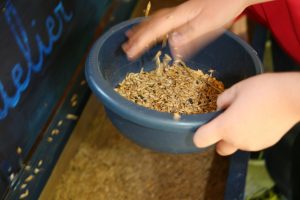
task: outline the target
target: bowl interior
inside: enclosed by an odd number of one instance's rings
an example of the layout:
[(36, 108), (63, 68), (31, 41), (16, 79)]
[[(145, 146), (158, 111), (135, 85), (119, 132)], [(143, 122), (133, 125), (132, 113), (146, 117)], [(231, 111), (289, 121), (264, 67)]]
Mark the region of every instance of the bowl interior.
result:
[[(203, 114), (187, 115), (182, 115), (180, 121), (175, 121), (172, 115), (148, 109), (127, 100), (116, 93), (114, 89), (125, 77), (129, 72), (139, 72), (143, 66), (145, 72), (156, 68), (153, 58), (159, 50), (170, 55), (170, 51), (169, 47), (162, 48), (160, 44), (153, 47), (138, 59), (134, 61), (129, 61), (120, 46), (127, 40), (125, 32), (143, 19), (134, 19), (119, 24), (112, 28), (101, 37), (95, 44), (87, 61), (86, 68), (86, 76), (89, 84), (95, 95), (100, 99), (106, 108), (116, 113), (129, 121), (149, 127), (163, 127), (171, 130), (175, 130), (179, 132), (183, 129), (188, 130), (194, 129), (209, 121), (221, 113), (221, 111)], [(213, 74), (223, 82), (226, 88), (248, 77), (258, 74), (262, 72), (262, 66), (254, 50), (248, 45), (236, 36), (226, 31), (225, 33), (198, 52), (191, 58), (186, 63), (189, 67), (206, 71), (211, 69), (217, 71)]]
[[(245, 48), (236, 37), (229, 33), (225, 33), (217, 39), (195, 54), (193, 57), (186, 61), (186, 64), (193, 69), (200, 69), (204, 71), (207, 71), (211, 69), (215, 70), (214, 76), (215, 76), (224, 83), (226, 88), (248, 77), (255, 75), (261, 70), (256, 65), (252, 55), (249, 53), (250, 49)], [(155, 46), (134, 62), (129, 61), (121, 48), (121, 46), (127, 39), (124, 33), (135, 24), (131, 24), (115, 31), (111, 31), (109, 38), (108, 36), (100, 49), (98, 59), (100, 72), (112, 88), (116, 87), (119, 82), (124, 79), (127, 74), (131, 72), (139, 72), (143, 66), (144, 71), (149, 71), (155, 68), (155, 63), (153, 59), (156, 54), (159, 50), (162, 50), (162, 55), (166, 53), (171, 55), (170, 51), (168, 47), (162, 48), (161, 43)]]

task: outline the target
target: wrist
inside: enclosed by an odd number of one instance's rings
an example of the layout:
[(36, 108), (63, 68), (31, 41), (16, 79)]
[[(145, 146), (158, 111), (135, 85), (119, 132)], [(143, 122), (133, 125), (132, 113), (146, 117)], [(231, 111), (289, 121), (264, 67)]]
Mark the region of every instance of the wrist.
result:
[[(300, 88), (300, 72), (292, 72), (288, 73), (284, 73), (284, 77), (282, 80), (278, 80), (281, 85), (283, 90), (282, 89), (283, 94), (288, 101), (289, 107), (292, 114), (293, 115), (291, 115), (296, 122), (300, 121), (300, 93), (298, 92)], [(288, 84), (283, 84), (286, 83)]]

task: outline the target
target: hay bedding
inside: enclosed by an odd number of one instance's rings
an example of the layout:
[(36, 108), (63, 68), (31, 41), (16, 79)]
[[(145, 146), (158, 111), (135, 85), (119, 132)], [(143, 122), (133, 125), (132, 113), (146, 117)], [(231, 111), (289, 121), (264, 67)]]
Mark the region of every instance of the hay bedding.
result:
[[(106, 117), (98, 126), (102, 128), (99, 135), (98, 128), (81, 144), (77, 154), (72, 160), (56, 189), (55, 194), (55, 200), (164, 200), (214, 200), (223, 199), (228, 167), (228, 159), (216, 156), (213, 148), (203, 153), (197, 154), (174, 155), (157, 153), (139, 147), (121, 136)], [(216, 101), (217, 95), (224, 90), (224, 85), (209, 74), (204, 74), (201, 70), (196, 71), (189, 68), (183, 63), (168, 64), (170, 60), (166, 56), (164, 61), (157, 60), (157, 68), (150, 72), (142, 72), (135, 74), (129, 74), (116, 90), (123, 96), (136, 103), (146, 107), (164, 112), (191, 114), (209, 112), (216, 109)], [(104, 142), (100, 142), (103, 136), (107, 138)]]
[(186, 66), (184, 62), (177, 60), (170, 64), (171, 59), (169, 55), (164, 55), (163, 62), (160, 61), (161, 52), (159, 51), (155, 57), (156, 63), (156, 69), (145, 73), (142, 68), (139, 73), (129, 73), (125, 78), (115, 89), (120, 95), (135, 103), (148, 108), (163, 112), (183, 114), (193, 114), (206, 113), (215, 111), (217, 107), (216, 102), (219, 94), (224, 91), (224, 86), (222, 82), (213, 77), (213, 70), (208, 74), (203, 73), (201, 70), (194, 70)]
[[(119, 134), (117, 130), (113, 128), (108, 119), (104, 119), (105, 127), (100, 134), (95, 131), (81, 144), (78, 152), (71, 162), (58, 184), (55, 193), (55, 200), (205, 200), (210, 199), (214, 200), (223, 199), (223, 196), (228, 167), (228, 159), (216, 156), (213, 148), (201, 154), (196, 154), (176, 155), (156, 153), (138, 146), (129, 141)], [(97, 141), (101, 141), (100, 137), (105, 137), (105, 141), (100, 146)]]

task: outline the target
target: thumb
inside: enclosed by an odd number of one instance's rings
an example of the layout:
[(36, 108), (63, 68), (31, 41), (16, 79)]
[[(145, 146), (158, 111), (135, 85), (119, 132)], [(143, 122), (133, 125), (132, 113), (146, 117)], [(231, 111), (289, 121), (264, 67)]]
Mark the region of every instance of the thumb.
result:
[[(223, 139), (222, 135), (224, 132), (224, 128), (222, 125), (225, 120), (226, 112), (227, 111), (225, 111), (216, 118), (214, 119), (210, 122), (209, 123), (202, 126), (197, 130), (194, 136), (194, 142), (196, 146), (201, 147), (206, 147), (214, 144), (218, 142)], [(217, 103), (218, 109), (222, 109), (226, 108), (233, 102), (237, 95), (237, 86), (235, 85), (223, 92), (218, 98)]]
[(219, 155), (225, 156), (230, 155), (237, 151), (238, 149), (238, 148), (231, 144), (223, 140), (222, 140), (218, 142), (216, 146), (216, 151), (217, 151)]
[(236, 98), (237, 94), (237, 87), (235, 85), (230, 88), (226, 90), (221, 94), (219, 96), (217, 100), (217, 106), (218, 110), (224, 109), (230, 106), (234, 99)]
[(196, 132), (193, 139), (196, 146), (201, 148), (206, 147), (207, 147), (216, 143), (222, 139), (221, 131), (219, 129), (219, 118), (220, 118), (222, 114), (207, 124), (200, 127)]

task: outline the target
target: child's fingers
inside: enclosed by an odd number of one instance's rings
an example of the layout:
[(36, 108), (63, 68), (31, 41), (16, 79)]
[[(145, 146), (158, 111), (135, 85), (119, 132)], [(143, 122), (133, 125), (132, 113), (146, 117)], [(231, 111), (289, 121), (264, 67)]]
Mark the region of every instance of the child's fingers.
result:
[(218, 142), (216, 146), (216, 151), (217, 151), (219, 155), (225, 156), (230, 155), (237, 151), (239, 149), (237, 148), (231, 144), (226, 142), (227, 141), (222, 140)]

